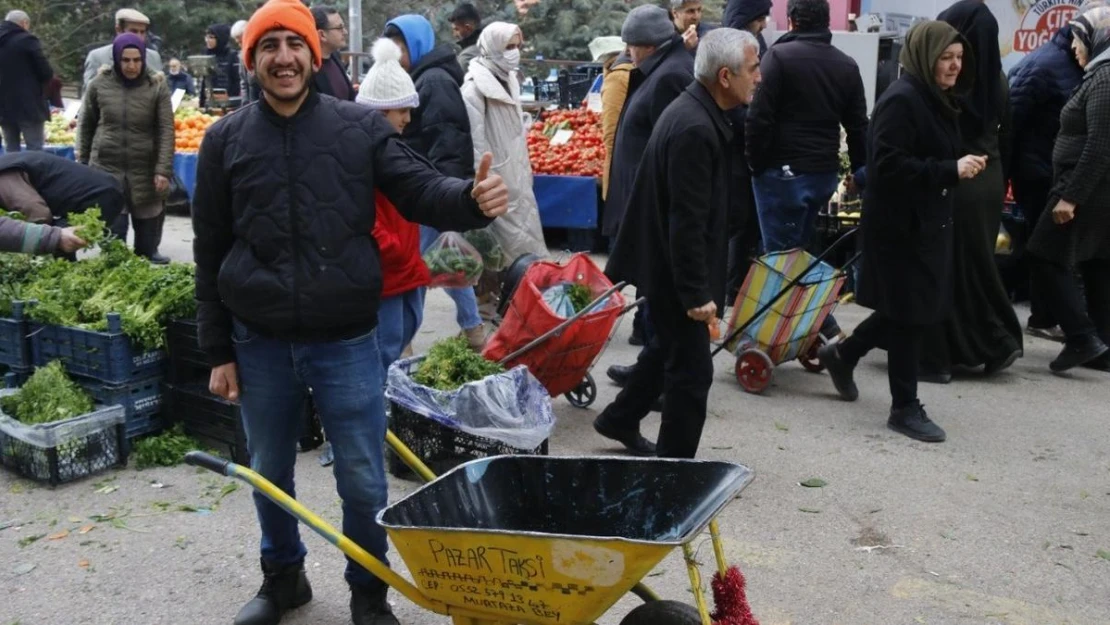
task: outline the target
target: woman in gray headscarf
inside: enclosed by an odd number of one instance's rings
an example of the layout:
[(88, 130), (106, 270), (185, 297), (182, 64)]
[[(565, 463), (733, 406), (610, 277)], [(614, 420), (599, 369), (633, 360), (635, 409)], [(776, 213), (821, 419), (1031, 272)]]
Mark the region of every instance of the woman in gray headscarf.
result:
[[(1053, 153), (1054, 181), (1046, 211), (1041, 215), (1029, 244), (1034, 279), (1045, 295), (1046, 303), (1066, 336), (1066, 344), (1060, 356), (1049, 365), (1057, 373), (1080, 365), (1110, 372), (1110, 264), (1110, 151), (1110, 8), (1097, 8), (1083, 14), (1072, 23), (1073, 45), (1077, 61), (1084, 69), (1084, 80), (1061, 112), (1060, 127)], [(1075, 279), (1075, 268), (1082, 275), (1086, 296), (1086, 306)]]
[(523, 37), (518, 25), (495, 21), (484, 28), (478, 42), (479, 56), (471, 62), (461, 90), (470, 120), (476, 170), (483, 153), (490, 152), (496, 156), (492, 169), (502, 177), (509, 189), (510, 197), (509, 211), (490, 226), (491, 231), (505, 251), (508, 263), (525, 254), (547, 255), (538, 208), (533, 191), (533, 180), (526, 140), (527, 126), (520, 102), (520, 85), (517, 76)]

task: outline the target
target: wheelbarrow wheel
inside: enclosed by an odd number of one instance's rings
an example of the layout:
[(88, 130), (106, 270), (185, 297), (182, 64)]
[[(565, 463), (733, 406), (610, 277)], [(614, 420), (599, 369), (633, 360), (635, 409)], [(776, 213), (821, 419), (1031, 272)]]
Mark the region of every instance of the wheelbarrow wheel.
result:
[(590, 373), (587, 373), (585, 377), (576, 388), (566, 393), (565, 396), (569, 403), (576, 408), (585, 409), (592, 405), (596, 399), (597, 395), (597, 387), (595, 381)]
[(735, 370), (736, 377), (738, 382), (744, 390), (750, 393), (757, 394), (765, 390), (770, 384), (773, 368), (773, 364), (767, 355), (756, 349), (749, 349), (740, 353), (737, 359)]
[(806, 371), (813, 373), (820, 373), (824, 371), (824, 367), (820, 362), (818, 355), (818, 350), (828, 342), (822, 335), (818, 335), (818, 338), (813, 343), (808, 351), (798, 359)]
[(677, 601), (652, 601), (638, 606), (620, 621), (620, 625), (701, 625), (702, 621), (696, 607)]

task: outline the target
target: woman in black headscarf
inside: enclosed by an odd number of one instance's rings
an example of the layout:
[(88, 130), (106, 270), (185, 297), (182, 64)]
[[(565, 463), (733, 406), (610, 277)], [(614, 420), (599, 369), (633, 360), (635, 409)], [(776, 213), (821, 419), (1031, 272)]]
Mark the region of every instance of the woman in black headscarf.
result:
[(969, 42), (975, 61), (966, 68), (976, 77), (973, 92), (960, 98), (960, 128), (963, 152), (987, 157), (987, 170), (972, 180), (962, 181), (956, 191), (954, 218), (954, 297), (952, 314), (927, 334), (921, 365), (922, 381), (944, 383), (950, 381), (953, 367), (980, 368), (989, 375), (1007, 368), (1023, 354), (1022, 329), (999, 274), (994, 255), (1005, 198), (1009, 126), (1008, 83), (1001, 68), (998, 22), (982, 0), (961, 0), (939, 15), (938, 19), (955, 27)]
[(238, 54), (229, 47), (231, 28), (228, 24), (214, 24), (207, 29), (205, 37), (206, 54), (215, 56), (215, 67), (212, 73), (202, 79), (200, 107), (206, 106), (207, 88), (225, 90), (228, 98), (236, 98), (240, 96), (240, 63)]
[(846, 340), (822, 347), (818, 353), (841, 397), (849, 402), (859, 398), (852, 374), (861, 357), (876, 347), (886, 348), (892, 401), (888, 427), (925, 443), (945, 441), (945, 432), (928, 418), (917, 396), (918, 365), (925, 329), (948, 316), (951, 306), (954, 190), (957, 186), (982, 174), (987, 164), (981, 156), (967, 155), (961, 146), (958, 121), (961, 111), (956, 94), (968, 93), (974, 80), (974, 57), (965, 38), (945, 22), (931, 21), (915, 25), (907, 34), (899, 60), (904, 73), (876, 102), (868, 134), (867, 173), (861, 229), (863, 254), (856, 300), (874, 311)]
[[(1084, 80), (1060, 113), (1060, 127), (1053, 153), (1054, 181), (1046, 211), (1042, 213), (1029, 244), (1034, 280), (1046, 295), (1046, 303), (1066, 335), (1066, 344), (1060, 356), (1049, 365), (1053, 371), (1061, 372), (1079, 365), (1110, 372), (1110, 357), (1107, 345), (1110, 341), (1110, 159), (1107, 155), (1110, 151), (1110, 8), (1098, 8), (1085, 13), (1072, 23), (1073, 45), (1077, 62), (1084, 68)], [(1076, 267), (1082, 275), (1086, 292), (1086, 307), (1075, 281)]]

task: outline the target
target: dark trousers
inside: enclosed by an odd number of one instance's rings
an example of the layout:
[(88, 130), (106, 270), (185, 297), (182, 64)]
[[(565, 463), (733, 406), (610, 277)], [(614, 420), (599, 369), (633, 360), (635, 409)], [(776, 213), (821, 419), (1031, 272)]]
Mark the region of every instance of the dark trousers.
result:
[(1043, 293), (1051, 315), (1059, 324), (1069, 343), (1074, 344), (1085, 341), (1090, 335), (1097, 334), (1105, 341), (1110, 341), (1110, 260), (1092, 260), (1080, 263), (1077, 268), (1083, 280), (1085, 295), (1079, 291), (1074, 269), (1035, 257), (1031, 259), (1034, 281), (1038, 289)]
[(668, 299), (649, 299), (645, 312), (645, 324), (649, 340), (640, 354), (626, 385), (601, 415), (602, 419), (616, 428), (636, 431), (662, 390), (664, 395), (661, 426), (657, 443), (657, 456), (675, 458), (693, 458), (698, 448), (706, 416), (708, 395), (713, 379), (713, 366), (707, 324), (689, 319), (678, 302)]
[(1040, 290), (1039, 284), (1032, 276), (1032, 264), (1036, 262), (1025, 251), (1026, 245), (1046, 207), (1052, 184), (1051, 179), (1035, 180), (1025, 180), (1013, 179), (1013, 189), (1015, 201), (1020, 207), (1025, 220), (1024, 232), (1020, 240), (1015, 241), (1015, 253), (1018, 257), (1011, 280), (1012, 284), (1007, 286), (1012, 289), (1028, 288), (1031, 313), (1027, 325), (1036, 328), (1050, 328), (1059, 324), (1051, 314), (1046, 300), (1048, 296)]
[(848, 364), (854, 367), (868, 352), (875, 348), (886, 349), (888, 357), (888, 375), (892, 401), (892, 409), (896, 410), (914, 404), (918, 401), (917, 392), (918, 365), (924, 327), (898, 322), (876, 312), (855, 328), (854, 333), (838, 345), (840, 356)]

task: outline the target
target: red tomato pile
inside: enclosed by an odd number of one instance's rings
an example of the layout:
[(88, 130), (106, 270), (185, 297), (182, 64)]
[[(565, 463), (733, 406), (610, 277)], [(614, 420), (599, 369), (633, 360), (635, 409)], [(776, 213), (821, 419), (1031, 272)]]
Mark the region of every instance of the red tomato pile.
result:
[[(529, 132), (527, 140), (533, 172), (539, 174), (600, 177), (604, 166), (605, 152), (599, 114), (584, 108), (570, 110), (545, 111)], [(550, 140), (558, 129), (568, 129), (575, 132), (567, 144), (551, 145)]]

